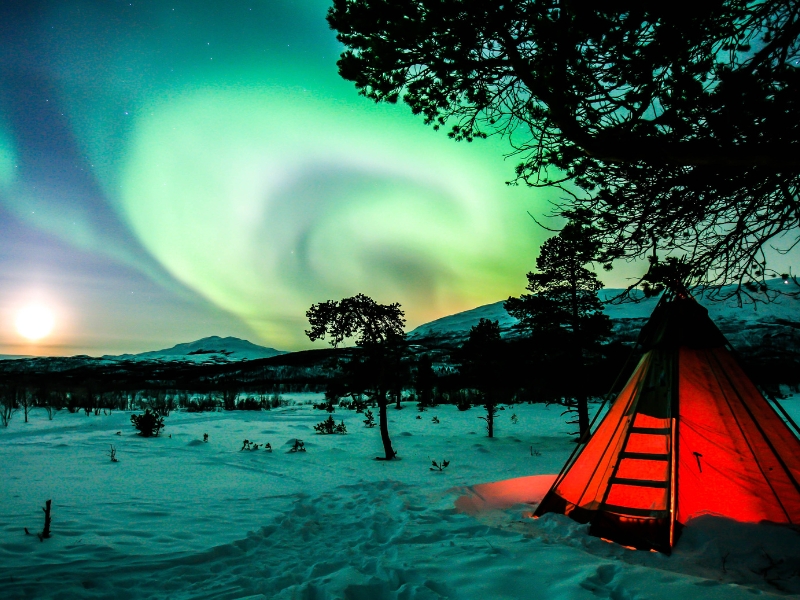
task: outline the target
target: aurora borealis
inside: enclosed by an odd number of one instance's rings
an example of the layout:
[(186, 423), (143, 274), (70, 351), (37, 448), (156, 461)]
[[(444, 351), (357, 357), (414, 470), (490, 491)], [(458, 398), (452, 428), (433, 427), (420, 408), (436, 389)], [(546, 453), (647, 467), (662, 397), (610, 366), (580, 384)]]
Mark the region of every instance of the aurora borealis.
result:
[[(288, 351), (312, 346), (304, 336), (305, 312), (312, 303), (362, 292), (381, 302), (401, 302), (410, 328), (420, 323), (520, 293), (545, 233), (525, 213), (545, 213), (547, 193), (506, 186), (515, 166), (502, 139), (458, 144), (427, 127), (404, 106), (374, 105), (338, 76), (335, 63), (341, 48), (324, 20), (327, 4), (324, 0), (199, 2), (13, 1), (0, 9), (0, 354), (101, 354), (149, 350), (209, 335), (233, 335)], [(32, 301), (48, 304), (57, 315), (51, 338), (32, 347), (13, 331), (13, 311)]]

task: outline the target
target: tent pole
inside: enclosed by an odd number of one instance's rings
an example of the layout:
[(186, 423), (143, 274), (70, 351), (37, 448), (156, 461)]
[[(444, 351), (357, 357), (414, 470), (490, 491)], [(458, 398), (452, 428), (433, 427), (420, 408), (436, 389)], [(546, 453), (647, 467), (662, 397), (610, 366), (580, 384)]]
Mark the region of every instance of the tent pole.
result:
[(677, 516), (678, 484), (677, 475), (677, 463), (679, 454), (678, 449), (678, 441), (679, 413), (680, 409), (679, 398), (680, 374), (680, 349), (673, 354), (672, 375), (672, 386), (671, 417), (672, 421), (671, 442), (671, 456), (670, 491), (671, 495), (670, 502), (670, 532), (669, 530), (670, 549), (675, 545), (675, 527)]
[[(773, 406), (786, 420), (789, 427), (793, 429), (800, 438), (800, 427), (793, 419), (785, 409), (769, 391), (762, 387), (759, 391), (767, 400), (769, 404)], [(739, 354), (726, 338), (727, 348), (747, 377), (754, 383), (757, 381), (749, 375), (748, 371), (745, 367), (746, 363), (741, 358)]]

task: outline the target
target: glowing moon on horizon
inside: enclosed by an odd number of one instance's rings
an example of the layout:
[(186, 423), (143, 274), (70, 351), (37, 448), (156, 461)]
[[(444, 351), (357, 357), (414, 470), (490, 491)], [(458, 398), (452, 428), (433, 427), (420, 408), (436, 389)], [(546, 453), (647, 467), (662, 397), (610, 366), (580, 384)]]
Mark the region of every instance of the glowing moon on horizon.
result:
[(45, 337), (51, 333), (55, 324), (55, 320), (52, 311), (40, 305), (31, 305), (20, 310), (17, 314), (15, 322), (18, 333), (24, 337), (32, 341), (36, 341)]

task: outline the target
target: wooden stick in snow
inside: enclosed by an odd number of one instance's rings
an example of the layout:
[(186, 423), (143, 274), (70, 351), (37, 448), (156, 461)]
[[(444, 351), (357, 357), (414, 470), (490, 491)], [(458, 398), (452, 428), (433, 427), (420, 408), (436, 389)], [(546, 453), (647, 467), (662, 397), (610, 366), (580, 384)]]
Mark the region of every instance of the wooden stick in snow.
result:
[[(45, 520), (44, 527), (42, 532), (36, 534), (38, 538), (42, 541), (47, 538), (51, 537), (50, 529), (51, 523), (51, 500), (47, 500), (45, 508), (42, 509), (45, 514)], [(28, 529), (24, 528), (26, 535), (31, 535)]]

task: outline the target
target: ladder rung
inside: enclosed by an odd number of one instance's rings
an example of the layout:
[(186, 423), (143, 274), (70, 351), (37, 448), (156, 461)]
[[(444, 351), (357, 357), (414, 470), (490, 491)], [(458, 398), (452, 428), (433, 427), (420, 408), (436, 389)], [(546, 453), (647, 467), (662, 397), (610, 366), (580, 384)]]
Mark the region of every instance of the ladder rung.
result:
[(629, 515), (643, 517), (664, 518), (669, 516), (669, 510), (658, 510), (635, 508), (626, 507), (617, 505), (603, 504), (601, 509), (611, 512), (625, 515)]
[(671, 433), (671, 429), (669, 427), (665, 428), (658, 428), (636, 427), (631, 427), (630, 430), (631, 433), (645, 434), (656, 435), (668, 435)]
[(620, 453), (620, 458), (625, 458), (645, 460), (657, 460), (670, 461), (670, 454), (657, 454), (649, 453), (627, 452), (624, 451)]
[(645, 487), (658, 488), (662, 488), (666, 489), (669, 485), (669, 481), (650, 480), (646, 480), (623, 478), (614, 477), (610, 479), (610, 484), (618, 484)]

